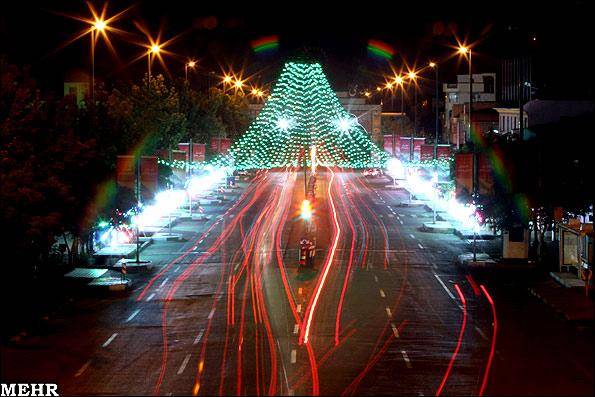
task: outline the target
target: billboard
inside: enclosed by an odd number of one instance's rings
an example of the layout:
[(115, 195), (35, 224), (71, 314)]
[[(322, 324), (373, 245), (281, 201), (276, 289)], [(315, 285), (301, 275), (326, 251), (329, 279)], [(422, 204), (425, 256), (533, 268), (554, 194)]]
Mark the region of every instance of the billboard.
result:
[(455, 193), (457, 197), (461, 196), (465, 191), (469, 194), (471, 194), (473, 190), (473, 153), (456, 153), (455, 156), (455, 181), (456, 189)]
[(133, 190), (135, 189), (135, 163), (134, 156), (128, 155), (117, 155), (116, 170), (116, 181), (118, 187), (124, 187)]

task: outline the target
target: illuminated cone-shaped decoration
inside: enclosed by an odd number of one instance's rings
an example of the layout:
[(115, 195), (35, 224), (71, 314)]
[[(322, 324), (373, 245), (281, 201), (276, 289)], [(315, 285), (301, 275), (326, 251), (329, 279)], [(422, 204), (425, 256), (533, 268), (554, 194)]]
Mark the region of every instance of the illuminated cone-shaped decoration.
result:
[(381, 165), (386, 161), (386, 154), (373, 143), (365, 130), (358, 122), (357, 118), (347, 112), (338, 100), (327, 79), (319, 63), (291, 62), (285, 64), (281, 74), (268, 100), (259, 114), (242, 137), (237, 140), (231, 148), (229, 158), (235, 167), (240, 169), (263, 168), (270, 168), (301, 165), (305, 157), (309, 166), (312, 145), (316, 147), (317, 164), (324, 166), (338, 166), (352, 168), (361, 168)]

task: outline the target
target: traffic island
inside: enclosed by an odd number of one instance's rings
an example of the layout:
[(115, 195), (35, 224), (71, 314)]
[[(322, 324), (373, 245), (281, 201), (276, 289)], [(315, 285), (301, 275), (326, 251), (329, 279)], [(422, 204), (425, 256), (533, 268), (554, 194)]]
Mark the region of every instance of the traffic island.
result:
[(92, 281), (88, 284), (91, 288), (95, 289), (108, 291), (113, 292), (122, 292), (128, 290), (132, 287), (132, 282), (128, 279), (123, 279), (120, 277), (114, 276), (116, 277), (103, 277), (96, 279)]
[(473, 253), (466, 253), (458, 256), (457, 263), (461, 266), (469, 268), (480, 268), (495, 267), (498, 263), (487, 254), (485, 253), (477, 253), (474, 258)]
[(434, 233), (438, 233), (449, 234), (453, 233), (455, 229), (450, 222), (443, 221), (438, 221), (434, 222), (425, 222), (422, 224), (421, 231), (425, 232)]
[(178, 233), (166, 233), (161, 232), (157, 233), (154, 233), (151, 238), (154, 241), (184, 241), (182, 234)]
[(595, 309), (594, 303), (592, 298), (586, 296), (585, 292), (584, 281), (582, 288), (574, 287), (564, 287), (552, 279), (539, 283), (529, 288), (529, 292), (547, 305), (562, 318), (567, 321), (579, 324), (593, 324)]
[(426, 205), (426, 203), (425, 201), (413, 199), (413, 200), (402, 201), (394, 206), (398, 207), (422, 207)]
[(136, 259), (124, 258), (119, 260), (112, 266), (110, 268), (121, 272), (124, 264), (127, 272), (132, 273), (143, 271), (151, 270), (153, 266), (152, 262), (149, 260), (144, 260), (140, 259), (138, 262)]

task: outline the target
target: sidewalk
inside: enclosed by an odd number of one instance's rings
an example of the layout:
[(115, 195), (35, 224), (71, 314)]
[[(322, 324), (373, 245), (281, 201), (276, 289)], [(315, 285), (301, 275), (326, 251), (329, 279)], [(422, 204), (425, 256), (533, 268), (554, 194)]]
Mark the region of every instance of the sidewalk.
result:
[(584, 283), (582, 288), (574, 287), (564, 287), (552, 279), (541, 282), (529, 288), (529, 292), (544, 302), (567, 321), (576, 322), (593, 322), (595, 307), (593, 299), (585, 296)]

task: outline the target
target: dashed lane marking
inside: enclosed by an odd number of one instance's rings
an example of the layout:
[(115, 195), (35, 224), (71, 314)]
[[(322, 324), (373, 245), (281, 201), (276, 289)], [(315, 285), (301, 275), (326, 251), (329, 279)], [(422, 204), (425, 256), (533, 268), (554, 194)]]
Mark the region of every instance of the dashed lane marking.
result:
[(379, 281), (377, 276), (375, 274), (374, 276), (374, 280), (377, 284), (378, 282)]
[(392, 317), (392, 312), (390, 308), (388, 307), (386, 307), (385, 310), (388, 316), (388, 317)]
[(410, 234), (410, 237), (413, 239), (415, 239), (415, 236), (412, 234)]
[(177, 375), (181, 375), (184, 371), (189, 361), (191, 355), (189, 354), (187, 354), (184, 359), (180, 367), (177, 372)]
[(299, 324), (295, 324), (294, 327), (293, 334), (296, 335), (298, 334), (299, 330)]
[(391, 323), (391, 326), (393, 333), (395, 337), (395, 338), (399, 338), (399, 333), (397, 328), (395, 324), (393, 323)]
[(84, 364), (82, 366), (74, 375), (75, 378), (79, 377), (87, 370), (91, 363), (91, 360), (89, 360)]
[(151, 293), (153, 294), (150, 294), (148, 298), (146, 300), (147, 302), (150, 301), (154, 298), (155, 294), (156, 293)]
[(301, 313), (301, 311), (302, 305), (300, 304), (298, 304), (296, 309), (297, 311), (297, 313)]
[(304, 290), (300, 287), (298, 290), (298, 294), (301, 295), (303, 291)]
[(204, 329), (201, 329), (194, 341), (193, 344), (194, 345), (198, 344), (200, 341), (204, 333)]
[(454, 300), (456, 300), (454, 296), (447, 287), (444, 283), (439, 277), (437, 274), (434, 274), (435, 277), (442, 286), (447, 293), (450, 298)]
[(424, 246), (420, 243), (418, 243), (418, 247), (421, 249), (424, 249)]
[(209, 314), (208, 317), (209, 320), (213, 318), (215, 312), (215, 308), (213, 308), (213, 310), (212, 308)]
[(488, 339), (488, 337), (482, 332), (484, 331), (480, 331), (482, 330), (476, 326), (474, 327), (475, 329), (479, 334), (482, 338), (483, 339), (487, 341)]
[(412, 366), (409, 358), (406, 351), (404, 350), (402, 350), (401, 353), (405, 362), (407, 368), (412, 368)]
[(107, 347), (118, 335), (118, 333), (114, 333), (103, 343), (102, 347)]
[(163, 281), (158, 288), (159, 289), (160, 289), (168, 282), (169, 278), (170, 277), (166, 277)]
[(295, 349), (292, 349), (291, 354), (291, 363), (294, 364), (296, 363), (297, 355), (297, 353)]
[(386, 297), (385, 293), (381, 288), (379, 291), (381, 297), (384, 298)]
[(125, 321), (125, 322), (129, 322), (130, 321), (135, 317), (136, 317), (141, 310), (142, 309), (138, 309), (134, 311)]
[(179, 271), (180, 267), (181, 266), (178, 266), (174, 269), (174, 273), (177, 273)]
[(399, 221), (402, 226), (404, 223), (400, 218)]

